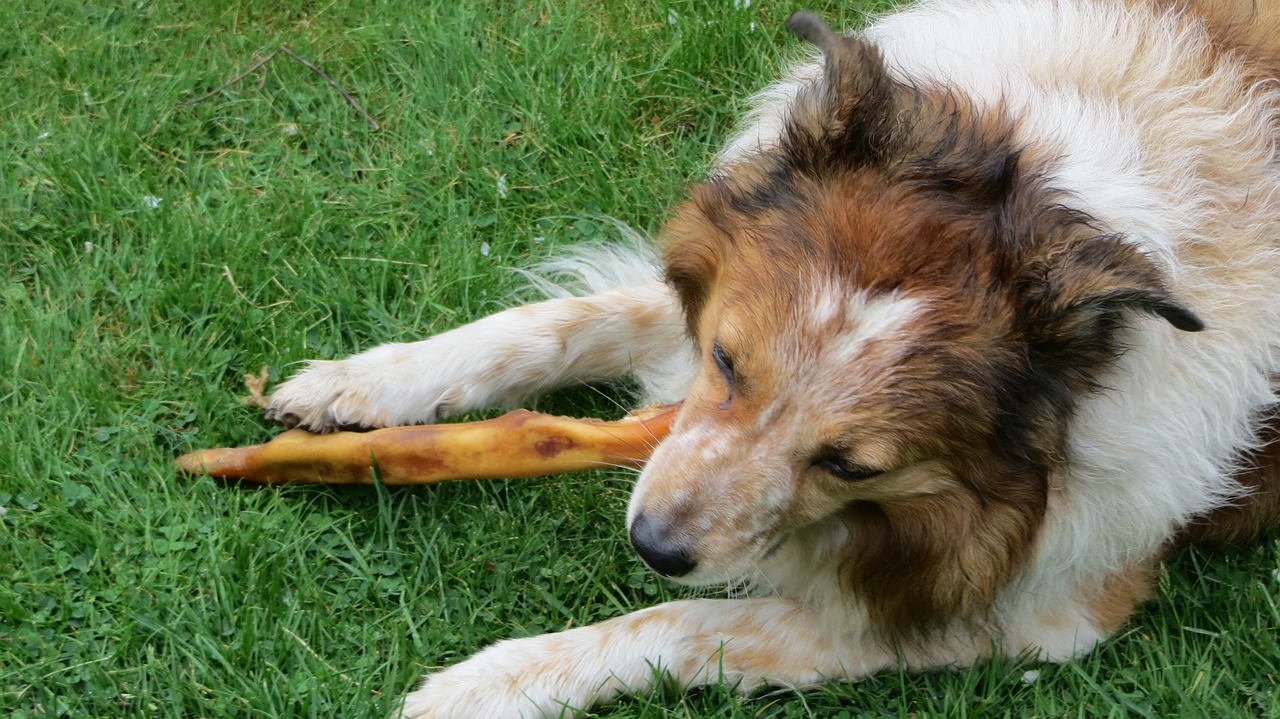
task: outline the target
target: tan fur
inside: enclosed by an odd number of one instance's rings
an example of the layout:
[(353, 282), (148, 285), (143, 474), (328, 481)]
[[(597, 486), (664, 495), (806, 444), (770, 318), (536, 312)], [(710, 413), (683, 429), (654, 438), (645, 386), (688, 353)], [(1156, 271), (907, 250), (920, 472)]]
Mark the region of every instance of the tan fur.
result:
[(1191, 22), (1201, 23), (1223, 53), (1236, 53), (1248, 59), (1254, 71), (1260, 78), (1273, 79), (1280, 74), (1280, 4), (1272, 0), (1154, 0), (1132, 0), (1132, 4), (1139, 6), (1151, 6), (1181, 15)]

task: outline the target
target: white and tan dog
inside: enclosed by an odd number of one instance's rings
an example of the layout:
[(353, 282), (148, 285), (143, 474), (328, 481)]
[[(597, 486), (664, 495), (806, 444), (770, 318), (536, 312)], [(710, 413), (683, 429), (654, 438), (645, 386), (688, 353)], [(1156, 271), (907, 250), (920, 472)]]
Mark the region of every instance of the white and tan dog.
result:
[(404, 703), (405, 717), (558, 717), (626, 692), (648, 691), (663, 672), (684, 687), (725, 680), (743, 689), (855, 678), (905, 662), (909, 667), (965, 666), (995, 651), (1061, 661), (1088, 650), (1116, 629), (1147, 596), (1161, 554), (1181, 541), (1247, 540), (1280, 519), (1275, 378), (1280, 367), (1280, 180), (1276, 152), (1280, 66), (1280, 12), (1269, 3), (1093, 0), (932, 0), (880, 19), (857, 37), (838, 37), (811, 15), (796, 15), (788, 24), (824, 54), (764, 91), (708, 178), (674, 214), (663, 235), (660, 268), (641, 253), (613, 252), (593, 294), (519, 307), (419, 343), (387, 345), (342, 361), (314, 363), (272, 395), (268, 416), (315, 430), (428, 422), (578, 381), (636, 375), (652, 400), (686, 400), (675, 425), (637, 481), (627, 520), (632, 543), (653, 570), (687, 584), (749, 581), (761, 590), (755, 598), (672, 602), (571, 631), (500, 643), (428, 678)]

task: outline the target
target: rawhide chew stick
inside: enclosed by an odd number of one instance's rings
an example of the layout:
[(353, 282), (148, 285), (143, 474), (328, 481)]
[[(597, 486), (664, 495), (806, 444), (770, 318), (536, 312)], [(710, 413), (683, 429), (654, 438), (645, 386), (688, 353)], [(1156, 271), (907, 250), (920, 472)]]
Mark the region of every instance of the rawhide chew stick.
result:
[(669, 430), (680, 405), (674, 404), (642, 409), (615, 422), (559, 417), (520, 409), (487, 421), (387, 428), (366, 432), (342, 432), (320, 435), (298, 429), (286, 431), (265, 444), (236, 448), (204, 449), (185, 454), (176, 460), (177, 468), (184, 472), (267, 484), (290, 483), (373, 484), (375, 466), (386, 485), (430, 484), (450, 480), (520, 478), (622, 465), (640, 467)]

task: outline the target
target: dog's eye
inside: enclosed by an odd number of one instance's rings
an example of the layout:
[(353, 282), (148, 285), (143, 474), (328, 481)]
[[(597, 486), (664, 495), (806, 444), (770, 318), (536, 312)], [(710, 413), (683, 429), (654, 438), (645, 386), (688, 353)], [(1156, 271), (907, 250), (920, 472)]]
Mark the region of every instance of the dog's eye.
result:
[(713, 360), (726, 381), (728, 389), (728, 397), (719, 405), (721, 409), (728, 409), (736, 393), (734, 366), (732, 361), (718, 340), (713, 342), (711, 353)]
[(839, 479), (850, 482), (859, 481), (867, 479), (883, 474), (883, 470), (878, 470), (863, 466), (846, 462), (843, 458), (836, 456), (825, 456), (814, 461), (814, 466), (833, 475)]
[(725, 378), (730, 387), (731, 391), (734, 385), (734, 368), (732, 360), (726, 353), (719, 341), (714, 341), (712, 348), (712, 358), (719, 370)]

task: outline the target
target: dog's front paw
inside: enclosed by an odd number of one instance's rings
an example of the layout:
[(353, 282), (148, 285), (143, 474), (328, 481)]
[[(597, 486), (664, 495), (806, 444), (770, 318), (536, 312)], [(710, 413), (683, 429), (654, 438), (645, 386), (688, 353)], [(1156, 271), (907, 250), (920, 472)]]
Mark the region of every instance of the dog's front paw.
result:
[(474, 659), (426, 677), (421, 686), (407, 696), (401, 711), (400, 719), (474, 719), (480, 717), (487, 719), (569, 719), (577, 713), (563, 705), (539, 701), (528, 692), (538, 693), (536, 688), (521, 689), (520, 667), (493, 668), (494, 672), (477, 670)]
[(400, 719), (573, 719), (583, 709), (616, 694), (618, 682), (600, 663), (585, 656), (591, 651), (565, 652), (575, 644), (560, 640), (562, 634), (503, 641), (489, 647), (463, 662), (426, 677), (418, 689), (406, 696)]
[(432, 423), (444, 418), (456, 392), (449, 373), (418, 366), (418, 356), (405, 345), (386, 345), (340, 361), (313, 361), (303, 370), (276, 389), (268, 399), (265, 416), (288, 427), (300, 427), (318, 434), (344, 430), (362, 430), (399, 425)]
[[(480, 717), (491, 719), (557, 719), (559, 714), (545, 714), (526, 698), (511, 695), (509, 689), (513, 684), (509, 678), (459, 675), (454, 668), (426, 677), (421, 687), (407, 696), (401, 711), (400, 719), (474, 719)], [(567, 719), (574, 715), (566, 712), (563, 719)]]
[(502, 376), (492, 368), (493, 358), (484, 356), (484, 347), (468, 341), (465, 334), (455, 331), (419, 343), (383, 345), (340, 361), (314, 361), (271, 394), (264, 413), (268, 419), (320, 433), (349, 429), (368, 429), (391, 426), (434, 423), (445, 418), (506, 401), (506, 397), (493, 389)]
[(377, 396), (370, 392), (374, 387), (367, 376), (363, 376), (358, 367), (351, 367), (349, 360), (337, 361), (312, 361), (306, 368), (279, 387), (270, 395), (264, 412), (267, 419), (279, 422), (290, 428), (299, 427), (315, 432), (324, 433), (347, 429), (366, 429), (396, 424), (387, 407), (380, 407)]

